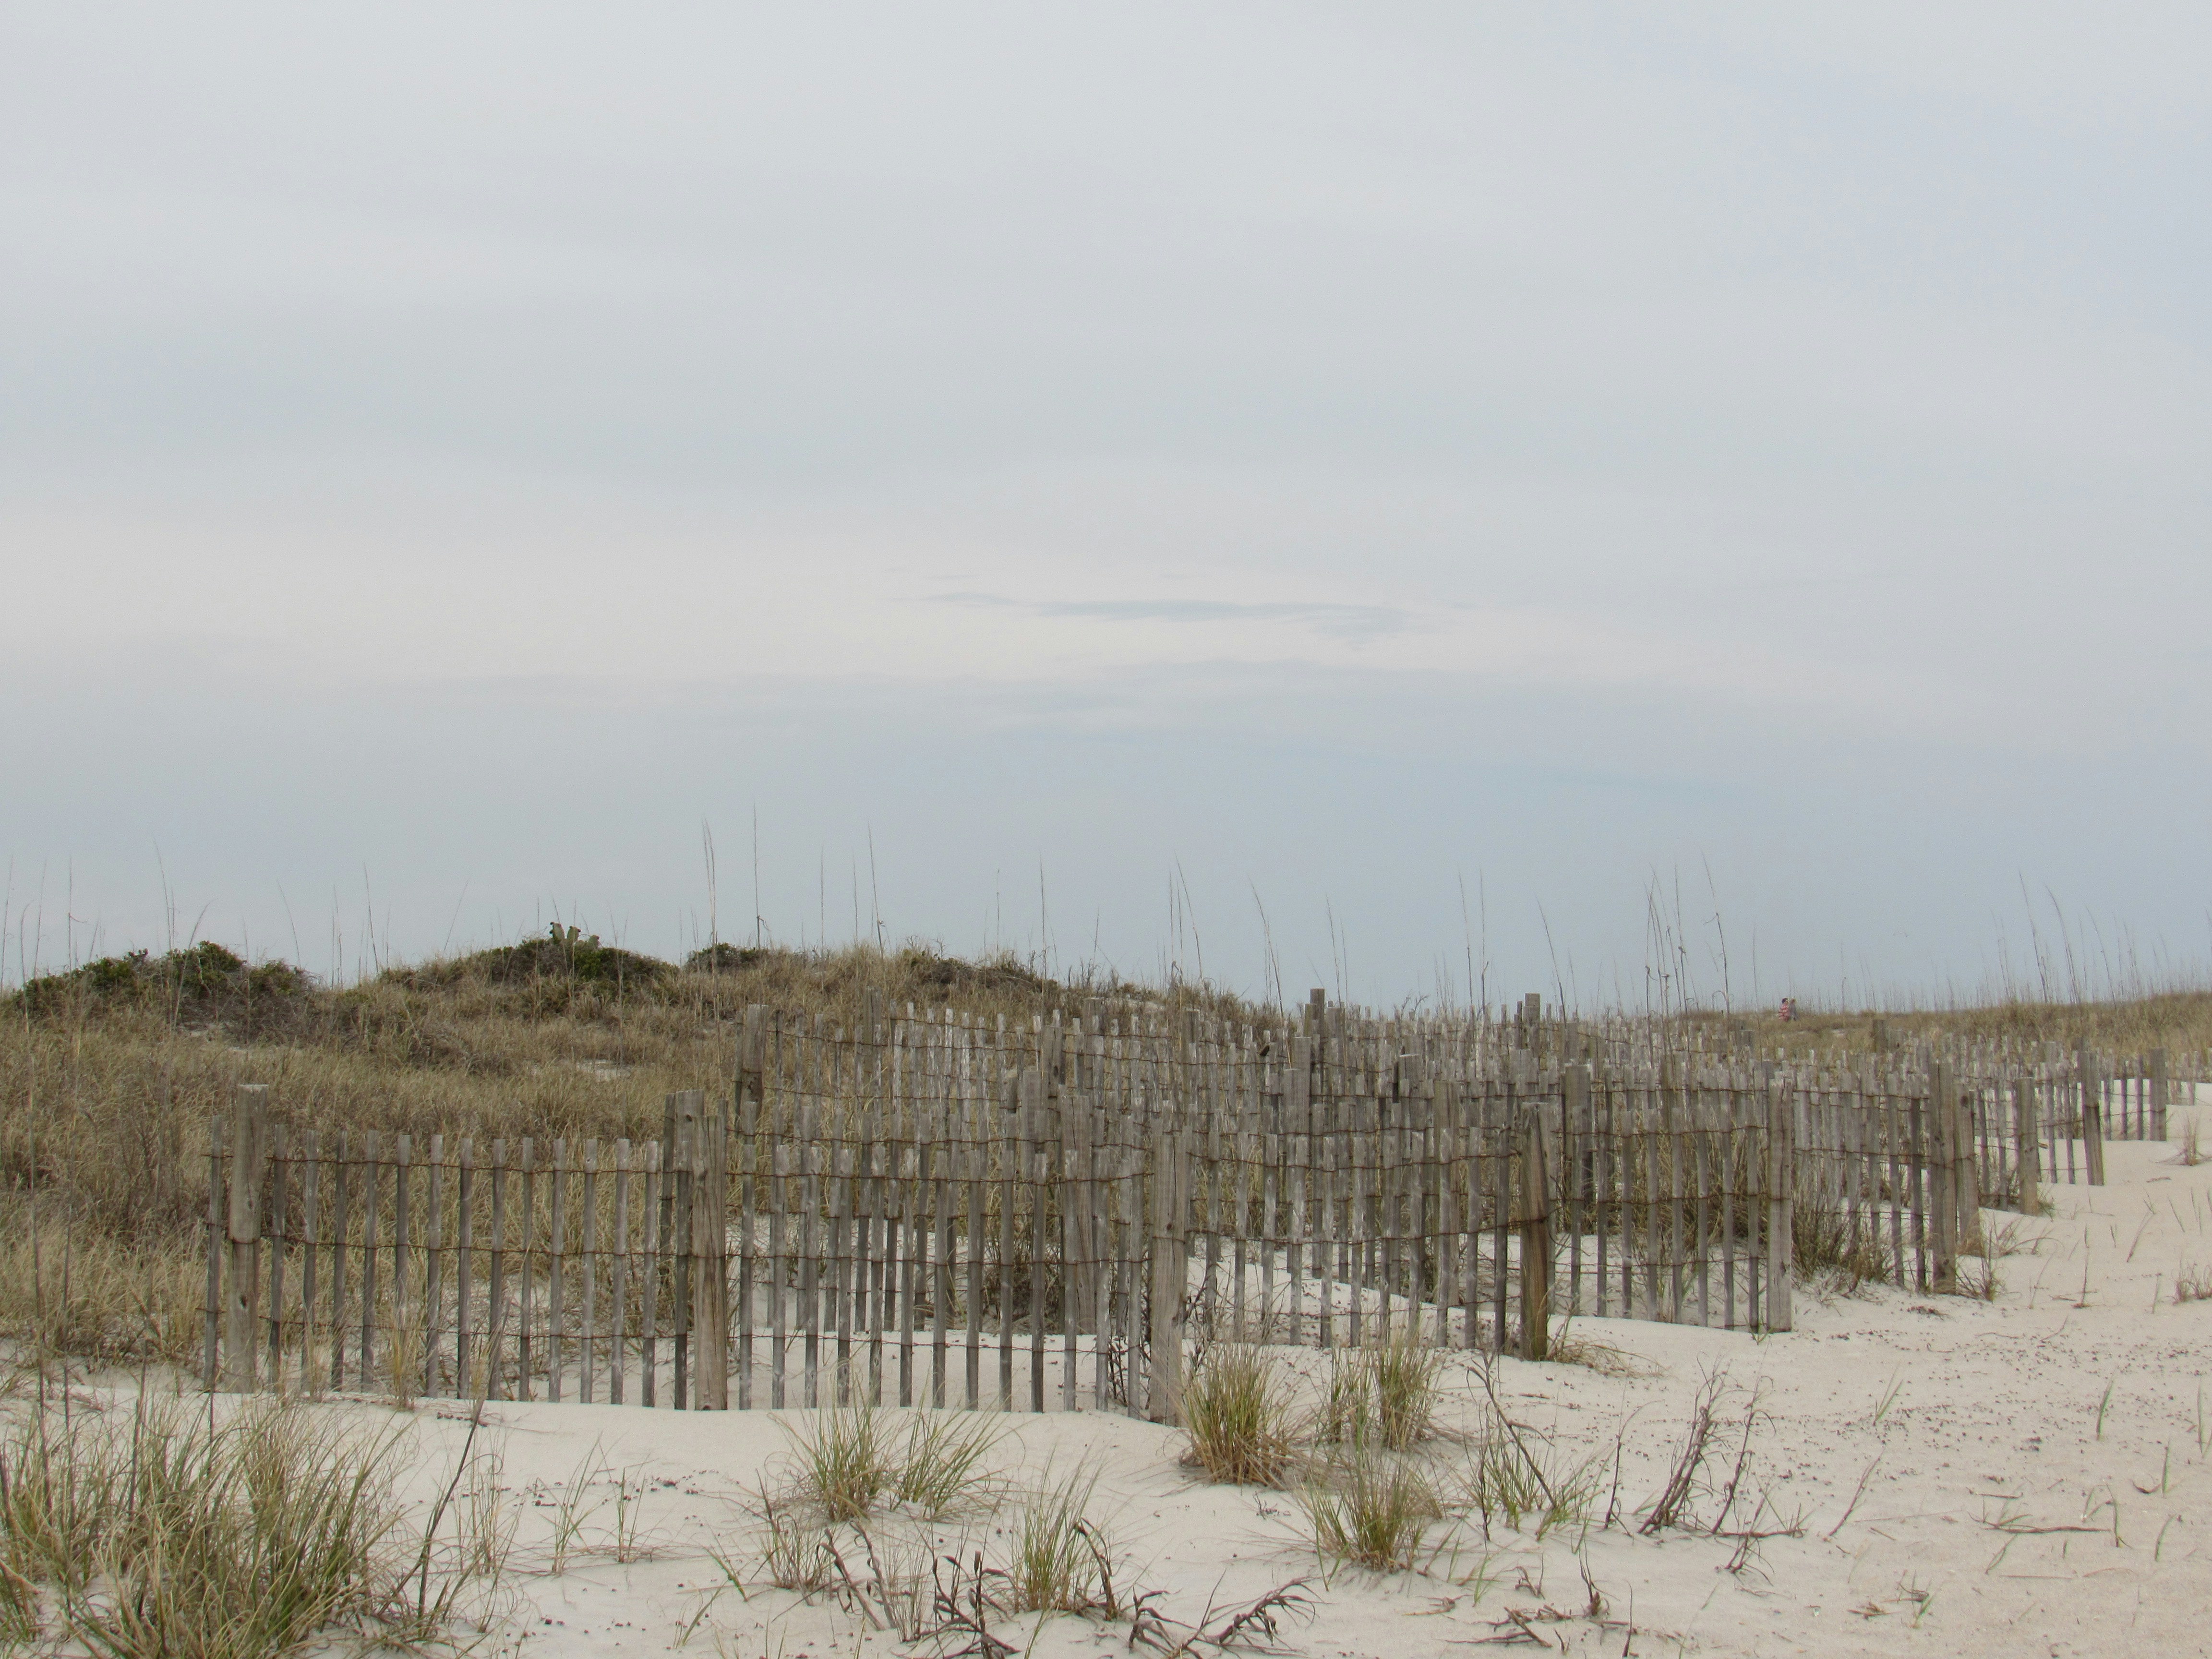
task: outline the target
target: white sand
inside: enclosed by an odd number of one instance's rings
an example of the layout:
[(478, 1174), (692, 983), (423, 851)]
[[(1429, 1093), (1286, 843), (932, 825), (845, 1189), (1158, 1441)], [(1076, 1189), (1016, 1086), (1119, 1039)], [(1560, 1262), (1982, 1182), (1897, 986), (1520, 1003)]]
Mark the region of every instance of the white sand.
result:
[[(1177, 1466), (1181, 1435), (1115, 1415), (1013, 1417), (994, 1468), (1018, 1483), (1089, 1458), (1100, 1474), (1092, 1510), (1126, 1553), (1135, 1584), (1184, 1621), (1310, 1576), (1314, 1616), (1283, 1631), (1285, 1650), (1325, 1656), (1427, 1654), (1515, 1634), (1514, 1609), (1553, 1650), (1577, 1654), (2197, 1654), (2212, 1651), (2212, 1402), (2203, 1398), (2212, 1339), (2212, 1303), (2174, 1304), (2176, 1270), (2212, 1259), (2212, 1164), (2182, 1168), (2165, 1145), (2111, 1146), (2109, 1187), (2057, 1187), (2057, 1215), (2016, 1228), (2033, 1248), (1997, 1263), (2002, 1288), (1993, 1304), (1878, 1290), (1857, 1298), (1799, 1297), (1799, 1329), (1767, 1339), (1644, 1322), (1578, 1321), (1574, 1328), (1648, 1363), (1649, 1376), (1611, 1377), (1583, 1366), (1502, 1362), (1498, 1379), (1512, 1413), (1567, 1449), (1620, 1461), (1619, 1497), (1630, 1524), (1534, 1539), (1463, 1527), (1427, 1571), (1387, 1577), (1320, 1565), (1303, 1540), (1299, 1506), (1283, 1493), (1208, 1486)], [(897, 1641), (832, 1597), (723, 1589), (708, 1547), (750, 1560), (758, 1534), (744, 1493), (774, 1475), (788, 1443), (769, 1413), (696, 1414), (599, 1406), (499, 1404), (489, 1408), (487, 1437), (521, 1521), (495, 1622), (496, 1649), (534, 1656), (684, 1651), (789, 1659), (890, 1652)], [(1679, 1533), (1639, 1536), (1632, 1516), (1659, 1489), (1704, 1371), (1720, 1368), (1765, 1396), (1747, 1480), (1785, 1520), (1802, 1515), (1802, 1535), (1769, 1539), (1733, 1572), (1734, 1541)], [(1127, 1626), (1032, 1617), (1004, 1621), (1000, 1635), (1037, 1655), (1127, 1650)], [(553, 1491), (595, 1465), (579, 1554), (557, 1576), (546, 1570)], [(418, 1408), (422, 1488), (443, 1479), (466, 1429), (460, 1407), (427, 1402)], [(939, 1549), (1005, 1551), (1004, 1514), (937, 1530)], [(650, 1559), (614, 1560), (617, 1479), (645, 1492), (630, 1513)], [(1447, 1421), (1483, 1420), (1476, 1373), (1454, 1355)], [(1577, 1552), (1607, 1604), (1591, 1620)], [(1287, 1355), (1309, 1376), (1325, 1370), (1321, 1355)], [(2017, 1218), (1990, 1212), (1992, 1233)]]

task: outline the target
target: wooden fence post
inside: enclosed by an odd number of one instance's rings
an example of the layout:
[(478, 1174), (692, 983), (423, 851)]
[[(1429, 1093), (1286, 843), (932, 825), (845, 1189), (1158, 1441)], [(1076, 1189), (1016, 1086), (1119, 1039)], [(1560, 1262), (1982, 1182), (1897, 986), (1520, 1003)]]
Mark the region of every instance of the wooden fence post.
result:
[(1147, 1417), (1155, 1423), (1173, 1424), (1180, 1421), (1183, 1365), (1183, 1304), (1187, 1292), (1188, 1149), (1184, 1133), (1175, 1129), (1155, 1138), (1151, 1251), (1151, 1334)]
[(1522, 1356), (1538, 1362), (1547, 1358), (1551, 1300), (1552, 1247), (1546, 1112), (1540, 1101), (1527, 1107), (1522, 1127), (1521, 1249)]
[(204, 1321), (202, 1380), (206, 1390), (214, 1391), (221, 1385), (221, 1346), (225, 1315), (222, 1272), (228, 1241), (226, 1196), (222, 1182), (222, 1162), (225, 1149), (224, 1126), (219, 1118), (210, 1125), (206, 1235), (206, 1280), (204, 1297)]
[(2041, 1215), (2039, 1138), (2037, 1087), (2032, 1076), (2024, 1074), (2014, 1085), (2015, 1108), (2015, 1160), (2019, 1210), (2024, 1216)]
[(1978, 1158), (1982, 1144), (1975, 1117), (1979, 1107), (1979, 1086), (1962, 1087), (1960, 1079), (1954, 1074), (1950, 1092), (1954, 1121), (1953, 1145), (1956, 1170), (1954, 1213), (1956, 1222), (1954, 1253), (1978, 1252), (1982, 1246), (1980, 1216), (1982, 1186)]
[(1793, 1328), (1792, 1283), (1794, 1259), (1794, 1111), (1788, 1085), (1770, 1084), (1765, 1091), (1766, 1105), (1768, 1220), (1765, 1325), (1769, 1331), (1787, 1331)]
[(685, 1108), (693, 1120), (691, 1136), (692, 1304), (690, 1322), (694, 1333), (693, 1409), (727, 1410), (728, 1354), (726, 1119), (721, 1113), (707, 1113), (703, 1091), (687, 1091)]
[(2167, 1109), (2169, 1101), (2168, 1055), (2164, 1048), (2152, 1049), (2148, 1057), (2150, 1079), (2149, 1119), (2148, 1137), (2161, 1141), (2167, 1139)]
[(225, 1381), (233, 1391), (249, 1392), (256, 1387), (255, 1317), (262, 1183), (266, 1149), (267, 1085), (239, 1085), (234, 1094), (228, 1231), (230, 1262), (227, 1310)]
[(1949, 1293), (1955, 1289), (1956, 1254), (1959, 1242), (1958, 1186), (1955, 1162), (1958, 1153), (1956, 1127), (1958, 1089), (1954, 1075), (1948, 1063), (1935, 1060), (1929, 1067), (1929, 1133), (1930, 1146), (1931, 1179), (1928, 1182), (1931, 1257), (1930, 1287), (1936, 1293)]
[[(757, 1215), (767, 1207), (769, 1170), (761, 1153), (767, 1048), (768, 1011), (764, 1005), (747, 1005), (738, 1045), (730, 1127), (744, 1159), (739, 1197), (739, 1280), (738, 1296), (738, 1407), (749, 1410), (753, 1405), (753, 1367), (755, 1356)], [(726, 1289), (723, 1304), (725, 1319), (729, 1313)]]
[(2102, 1120), (2101, 1076), (2096, 1057), (2085, 1043), (2077, 1048), (2076, 1070), (2080, 1096), (2081, 1137), (2083, 1142), (2085, 1170), (2088, 1184), (2100, 1186), (2105, 1184), (2105, 1162)]

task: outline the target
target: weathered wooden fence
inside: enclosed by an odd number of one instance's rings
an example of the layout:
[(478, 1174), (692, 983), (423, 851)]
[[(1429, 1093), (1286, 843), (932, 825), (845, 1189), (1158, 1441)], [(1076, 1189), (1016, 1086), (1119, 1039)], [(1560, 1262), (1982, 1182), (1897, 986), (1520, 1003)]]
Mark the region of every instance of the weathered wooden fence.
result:
[(205, 1365), (210, 1385), (744, 1408), (848, 1403), (1121, 1410), (1172, 1419), (1186, 1365), (1217, 1340), (1355, 1347), (1411, 1338), (1543, 1355), (1555, 1316), (1578, 1313), (1786, 1330), (1794, 1261), (1811, 1226), (1906, 1286), (1948, 1289), (1984, 1204), (2028, 1204), (2060, 1166), (2100, 1180), (2105, 1129), (2164, 1133), (2163, 1066), (2116, 1097), (2089, 1056), (1996, 1069), (1891, 1056), (1827, 1071), (1700, 1054), (1578, 1058), (1570, 1036), (1509, 1047), (1466, 1030), (1345, 1020), (1316, 1004), (1297, 1034), (1228, 1030), (1195, 1019), (1121, 1032), (1100, 1020), (1010, 1030), (945, 1016), (884, 1018), (872, 1006), (856, 1030), (749, 1010), (727, 1097), (670, 1096), (657, 1142), (289, 1133), (263, 1089), (246, 1087), (211, 1140)]

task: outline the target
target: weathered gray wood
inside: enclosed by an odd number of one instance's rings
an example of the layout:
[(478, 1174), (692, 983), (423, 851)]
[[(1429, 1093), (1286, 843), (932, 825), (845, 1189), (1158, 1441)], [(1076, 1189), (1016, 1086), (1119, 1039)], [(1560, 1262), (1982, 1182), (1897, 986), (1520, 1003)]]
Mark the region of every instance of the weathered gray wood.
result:
[(646, 1146), (647, 1165), (641, 1194), (646, 1250), (640, 1286), (640, 1402), (648, 1409), (659, 1404), (659, 1316), (665, 1292), (663, 1279), (671, 1259), (675, 1213), (675, 1094), (665, 1095), (660, 1140)]
[(1559, 1161), (1563, 1182), (1564, 1218), (1568, 1240), (1568, 1273), (1562, 1306), (1570, 1319), (1582, 1311), (1583, 1242), (1587, 1214), (1588, 1170), (1585, 1166), (1588, 1142), (1584, 1121), (1589, 1107), (1589, 1071), (1578, 1058), (1567, 1065), (1563, 1074), (1564, 1092)]
[(866, 1130), (856, 1164), (859, 1218), (856, 1227), (855, 1326), (866, 1341), (867, 1354), (866, 1404), (884, 1405), (884, 1346), (885, 1330), (886, 1273), (894, 1246), (884, 1227), (884, 1181), (881, 1170), (885, 1142), (879, 1089), (872, 1077), (864, 1116)]
[(754, 1403), (754, 1389), (757, 1227), (767, 1200), (761, 1137), (769, 1132), (768, 1056), (769, 1014), (763, 1005), (747, 1006), (738, 1045), (734, 1092), (737, 1136), (744, 1164), (740, 1188), (738, 1327), (738, 1408), (750, 1410)]
[(627, 1365), (625, 1349), (629, 1317), (629, 1277), (632, 1249), (631, 1202), (633, 1146), (627, 1137), (617, 1139), (614, 1145), (612, 1175), (615, 1191), (609, 1306), (608, 1401), (616, 1406), (624, 1402)]
[(419, 1347), (410, 1354), (401, 1335), (411, 1322), (420, 1332), (419, 1310), (410, 1310), (408, 1300), (411, 1184), (412, 1136), (402, 1133), (395, 1137), (393, 1164), (393, 1218), (390, 1302), (392, 1325), (388, 1354), (393, 1394), (403, 1396), (410, 1390), (422, 1364)]
[[(985, 1403), (980, 1349), (993, 1337), (1000, 1407), (1021, 1397), (1042, 1410), (1057, 1362), (1062, 1407), (1080, 1403), (1088, 1340), (1091, 1398), (1148, 1413), (1172, 1381), (1154, 1322), (1201, 1317), (1214, 1335), (1364, 1344), (1433, 1333), (1440, 1343), (1503, 1339), (1529, 1339), (1532, 1202), (1567, 1229), (1547, 1306), (1579, 1311), (1589, 1252), (1600, 1311), (1714, 1322), (1772, 1328), (1789, 1315), (1792, 1206), (1814, 1201), (1911, 1285), (1951, 1284), (1987, 1187), (2033, 1202), (2045, 1120), (2100, 1173), (2100, 1097), (2109, 1073), (2112, 1132), (2153, 1135), (2167, 1101), (2165, 1056), (2024, 1055), (2015, 1044), (1929, 1043), (1883, 1061), (1804, 1056), (1754, 1062), (1694, 1036), (1668, 1060), (1626, 1038), (1598, 1045), (1568, 1025), (1520, 1024), (1536, 1048), (1502, 1048), (1499, 1030), (1324, 1015), (1291, 1044), (1183, 1011), (1076, 1032), (1033, 1018), (1027, 1032), (952, 1017), (837, 1032), (796, 1019), (787, 1088), (778, 1022), (763, 1014), (744, 1042), (728, 1111), (683, 1110), (684, 1127), (638, 1146), (610, 1194), (566, 1146), (490, 1156), (479, 1200), (471, 1148), (456, 1164), (460, 1200), (447, 1211), (445, 1150), (263, 1140), (259, 1164), (232, 1155), (234, 1101), (210, 1173), (210, 1304), (203, 1362), (216, 1381), (297, 1376), (302, 1387), (399, 1387), (421, 1326), (420, 1390), (567, 1392), (598, 1396), (603, 1334), (610, 1385), (626, 1392), (629, 1360), (684, 1407), (726, 1401), (732, 1338), (746, 1404), (757, 1326), (811, 1341), (812, 1399), (885, 1401), (885, 1346), (897, 1346), (900, 1399), (947, 1398), (954, 1326), (966, 1327), (968, 1404)], [(1174, 1188), (1185, 1263), (1204, 1255), (1163, 1308), (1157, 1208)], [(1530, 1190), (1520, 1125), (1541, 1117), (1547, 1188)], [(240, 1185), (253, 1187), (250, 1255), (228, 1213)], [(582, 1177), (586, 1241), (575, 1287), (573, 1172)], [(612, 1322), (600, 1317), (609, 1269), (623, 1281)], [(1172, 1140), (1186, 1163), (1166, 1172), (1156, 1148)], [(929, 1381), (915, 1378), (917, 1340), (931, 1347)]]
[(598, 1138), (589, 1138), (583, 1142), (581, 1181), (580, 1196), (582, 1212), (580, 1253), (582, 1306), (580, 1328), (578, 1398), (586, 1404), (593, 1401), (598, 1358), (598, 1289), (602, 1268), (599, 1243), (598, 1184), (603, 1152)]
[(370, 1131), (363, 1135), (362, 1281), (356, 1373), (359, 1386), (365, 1390), (375, 1388), (374, 1344), (382, 1163), (380, 1134)]
[[(1316, 1186), (1312, 1106), (1312, 1061), (1309, 1038), (1301, 1036), (1291, 1038), (1288, 1070), (1283, 1079), (1285, 1090), (1285, 1108), (1288, 1119), (1290, 1211), (1287, 1253), (1289, 1319), (1287, 1340), (1295, 1346), (1304, 1341), (1304, 1281), (1311, 1243), (1311, 1200)], [(1316, 1346), (1327, 1346), (1326, 1335), (1320, 1335)]]
[(963, 1124), (965, 1137), (963, 1145), (967, 1207), (966, 1268), (964, 1281), (967, 1300), (965, 1401), (968, 1410), (981, 1407), (982, 1315), (986, 1295), (985, 1168), (988, 1147), (980, 1136), (983, 1126), (970, 1114)]
[(280, 1386), (283, 1375), (283, 1272), (286, 1257), (289, 1152), (285, 1131), (282, 1125), (271, 1125), (268, 1129), (270, 1236), (270, 1239), (267, 1309), (268, 1376), (272, 1388)]
[(1790, 1255), (1793, 1237), (1793, 1118), (1786, 1097), (1769, 1091), (1770, 1209), (1767, 1232), (1766, 1297), (1766, 1328), (1786, 1332), (1793, 1328)]
[(2084, 1045), (2077, 1050), (2077, 1080), (2081, 1103), (2080, 1136), (2082, 1143), (2084, 1170), (2088, 1185), (2105, 1185), (2106, 1171), (2102, 1098), (2102, 1075), (2096, 1056)]
[(298, 1382), (301, 1393), (312, 1395), (319, 1390), (319, 1373), (314, 1359), (320, 1232), (319, 1197), (322, 1171), (320, 1136), (316, 1131), (303, 1131), (299, 1144), (301, 1164), (301, 1347)]
[(828, 1290), (830, 1309), (828, 1322), (835, 1343), (831, 1396), (840, 1407), (853, 1404), (852, 1354), (855, 1255), (852, 1242), (854, 1215), (855, 1148), (847, 1129), (827, 1148), (829, 1183)]
[(706, 1113), (704, 1091), (692, 1091), (690, 1108), (694, 1120), (690, 1208), (691, 1304), (689, 1322), (692, 1340), (692, 1403), (695, 1410), (727, 1410), (729, 1337), (726, 1260), (726, 1140), (720, 1113)]
[(931, 1128), (936, 1139), (923, 1143), (919, 1149), (922, 1179), (928, 1182), (934, 1238), (931, 1275), (932, 1332), (930, 1406), (942, 1410), (946, 1405), (951, 1311), (954, 1291), (952, 1200), (947, 1162), (951, 1152), (942, 1099), (931, 1103)]
[(1503, 1354), (1509, 1345), (1510, 1255), (1509, 1237), (1513, 1216), (1511, 1113), (1515, 1104), (1510, 1091), (1503, 1103), (1504, 1116), (1492, 1126), (1488, 1137), (1492, 1195), (1493, 1351)]
[(801, 1173), (797, 1243), (799, 1279), (798, 1298), (804, 1405), (811, 1409), (823, 1404), (821, 1394), (821, 1353), (822, 1271), (827, 1236), (823, 1217), (823, 1153), (817, 1101), (809, 1099), (801, 1103), (799, 1158)]
[(567, 1139), (557, 1137), (553, 1140), (549, 1176), (547, 1322), (548, 1400), (557, 1404), (562, 1398), (564, 1353), (565, 1285), (569, 1269), (565, 1204), (569, 1173)]
[(422, 1375), (422, 1387), (426, 1393), (439, 1392), (443, 1320), (443, 1243), (446, 1146), (443, 1133), (434, 1133), (430, 1136), (423, 1233), (424, 1259)]
[(1717, 1161), (1720, 1188), (1723, 1326), (1731, 1330), (1737, 1328), (1737, 1262), (1740, 1251), (1737, 1232), (1738, 1202), (1737, 1141), (1742, 1115), (1741, 1089), (1733, 1081), (1723, 1100), (1718, 1129)]
[(1052, 1152), (1051, 1170), (1060, 1179), (1062, 1268), (1062, 1409), (1073, 1412), (1078, 1407), (1079, 1331), (1091, 1324), (1089, 1249), (1091, 1204), (1088, 1103), (1078, 1096), (1081, 1055), (1079, 1034), (1073, 1053), (1063, 1053), (1064, 1073), (1057, 1084), (1059, 1139)]
[(456, 1387), (465, 1397), (484, 1398), (484, 1390), (477, 1365), (477, 1353), (475, 1343), (472, 1275), (474, 1268), (475, 1217), (475, 1149), (472, 1137), (462, 1139), (457, 1150), (457, 1214), (455, 1257), (455, 1344)]
[(1124, 1410), (1131, 1416), (1145, 1415), (1150, 1387), (1146, 1330), (1144, 1322), (1144, 1285), (1151, 1270), (1146, 1255), (1150, 1228), (1145, 1212), (1145, 1186), (1139, 1152), (1133, 1146), (1121, 1148), (1121, 1247), (1116, 1255), (1122, 1322)]
[(222, 1383), (222, 1346), (225, 1315), (222, 1271), (229, 1244), (227, 1223), (228, 1207), (223, 1171), (226, 1144), (223, 1124), (219, 1121), (211, 1124), (208, 1162), (208, 1210), (205, 1220), (206, 1248), (206, 1277), (204, 1297), (204, 1322), (202, 1381), (206, 1390), (214, 1392)]
[(1019, 1077), (1007, 1081), (1008, 1096), (1001, 1103), (995, 1139), (998, 1164), (997, 1186), (1000, 1206), (996, 1267), (998, 1328), (999, 1409), (1012, 1410), (1016, 1316), (1014, 1271), (1019, 1175), (1023, 1150), (1019, 1127)]
[(1152, 1215), (1150, 1371), (1146, 1414), (1153, 1423), (1171, 1424), (1180, 1421), (1182, 1382), (1182, 1313), (1188, 1277), (1185, 1194), (1188, 1150), (1181, 1131), (1171, 1131), (1158, 1142), (1152, 1179), (1153, 1211)]
[(781, 1131), (779, 1120), (772, 1116), (769, 1132), (772, 1200), (769, 1218), (770, 1369), (770, 1405), (780, 1410), (787, 1403), (789, 1285), (792, 1272), (793, 1187), (791, 1146)]
[(1626, 1297), (1616, 1289), (1616, 1266), (1625, 1255), (1625, 1193), (1615, 1190), (1623, 1184), (1627, 1164), (1619, 1143), (1619, 1076), (1609, 1071), (1593, 1076), (1590, 1119), (1596, 1142), (1592, 1153), (1595, 1305), (1599, 1316), (1607, 1316), (1616, 1298), (1625, 1316), (1628, 1305)]
[(256, 1384), (255, 1332), (258, 1247), (268, 1115), (266, 1085), (240, 1085), (234, 1090), (228, 1144), (230, 1158), (227, 1231), (229, 1262), (225, 1346), (226, 1383), (233, 1391), (251, 1391)]
[[(672, 1338), (672, 1406), (677, 1410), (686, 1409), (690, 1402), (692, 1316), (697, 1272), (694, 1219), (696, 1200), (697, 1149), (703, 1093), (698, 1091), (682, 1091), (668, 1097), (673, 1119), (673, 1136), (664, 1142), (663, 1192), (673, 1191), (674, 1201), (671, 1228), (664, 1230), (663, 1250), (668, 1257), (667, 1297)], [(673, 1164), (672, 1183), (665, 1166)]]
[(1957, 1090), (1948, 1066), (1939, 1060), (1931, 1066), (1929, 1076), (1928, 1137), (1929, 1177), (1930, 1288), (1940, 1294), (1955, 1290), (1955, 1260), (1958, 1241), (1958, 1218), (1956, 1210)]
[(508, 1219), (507, 1204), (507, 1146), (504, 1138), (496, 1138), (491, 1142), (489, 1164), (486, 1173), (489, 1186), (489, 1206), (488, 1302), (483, 1344), (485, 1376), (484, 1398), (503, 1399), (507, 1334), (507, 1278), (508, 1244)]
[(1522, 1337), (1522, 1356), (1534, 1362), (1549, 1358), (1552, 1275), (1551, 1190), (1546, 1115), (1540, 1105), (1528, 1109), (1522, 1129), (1521, 1165), (1522, 1214), (1520, 1219)]

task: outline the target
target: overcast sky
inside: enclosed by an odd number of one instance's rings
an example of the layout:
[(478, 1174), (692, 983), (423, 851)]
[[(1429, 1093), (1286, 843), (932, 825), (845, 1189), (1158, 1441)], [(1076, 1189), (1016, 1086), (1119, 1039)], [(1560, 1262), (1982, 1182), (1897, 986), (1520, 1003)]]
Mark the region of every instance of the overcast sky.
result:
[(0, 857), (11, 861), (2, 975), (198, 932), (332, 974), (568, 921), (661, 955), (722, 938), (884, 936), (1206, 973), (1248, 992), (1323, 985), (1370, 1001), (1559, 988), (1585, 1005), (1647, 997), (1655, 890), (1705, 996), (1930, 996), (2039, 976), (2030, 916), (2054, 973), (2115, 970), (2192, 971), (2212, 954), (2212, 15), (2198, 5), (1304, 6), (9, 6), (0, 33)]

